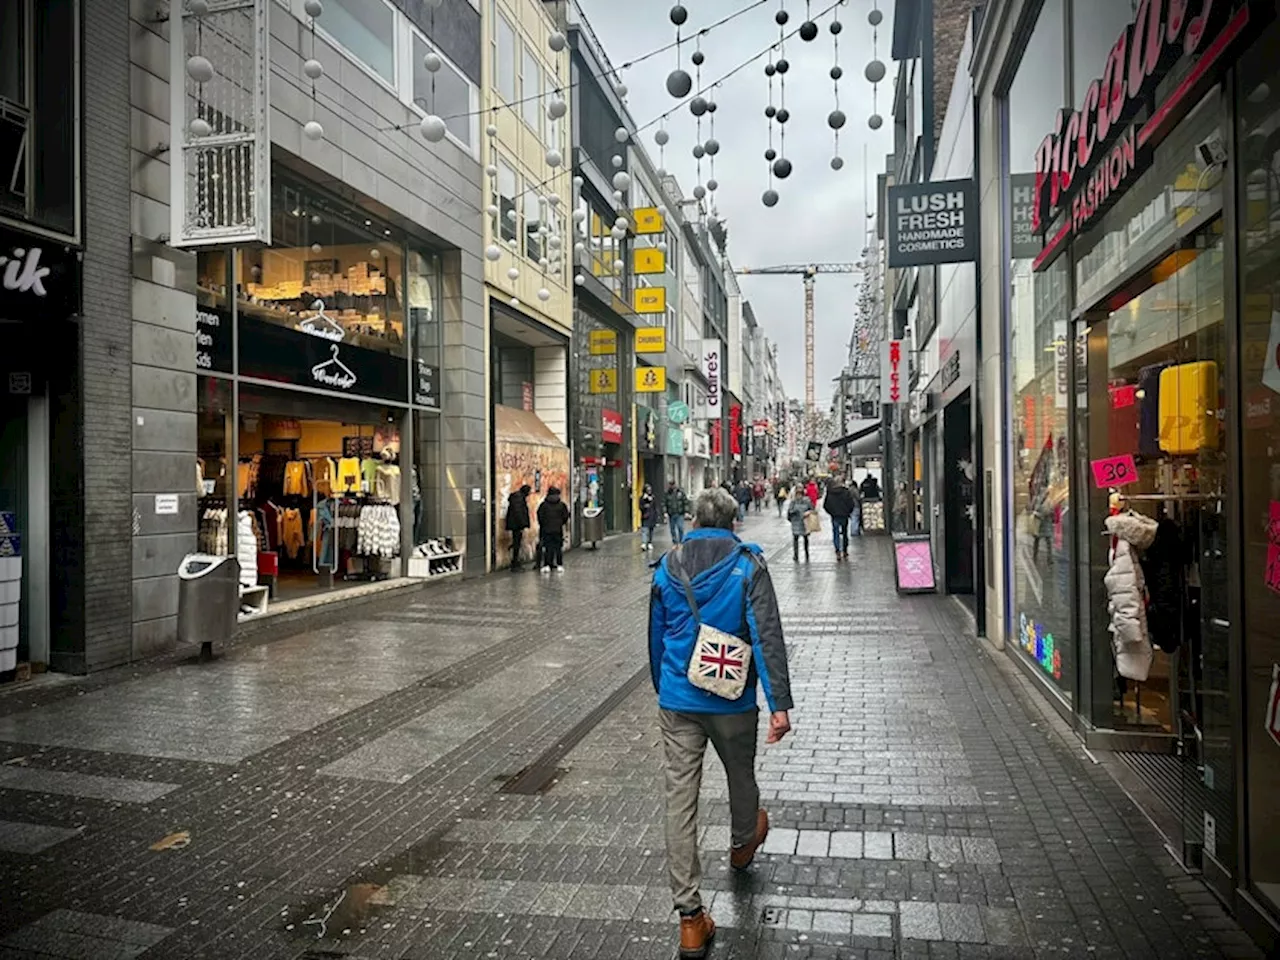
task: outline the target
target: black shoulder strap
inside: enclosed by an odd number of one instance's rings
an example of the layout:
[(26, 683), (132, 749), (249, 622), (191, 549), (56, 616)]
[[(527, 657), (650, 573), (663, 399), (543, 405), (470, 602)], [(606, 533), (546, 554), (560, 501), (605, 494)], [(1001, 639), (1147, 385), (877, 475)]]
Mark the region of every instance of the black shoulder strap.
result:
[(695, 598), (690, 578), (684, 569), (681, 557), (681, 545), (676, 545), (668, 554), (667, 566), (669, 571), (673, 570), (683, 585), (692, 614), (696, 623), (701, 624), (700, 610)]

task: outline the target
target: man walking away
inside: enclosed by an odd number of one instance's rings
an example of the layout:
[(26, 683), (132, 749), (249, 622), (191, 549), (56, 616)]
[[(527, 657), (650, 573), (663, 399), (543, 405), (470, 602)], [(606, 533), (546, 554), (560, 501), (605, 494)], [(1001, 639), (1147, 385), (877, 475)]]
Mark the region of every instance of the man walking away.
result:
[(754, 483), (752, 490), (755, 512), (757, 515), (761, 513), (763, 503), (765, 496), (765, 486), (762, 478), (757, 478)]
[(543, 557), (542, 573), (548, 573), (553, 569), (559, 573), (563, 573), (563, 548), (564, 532), (570, 518), (568, 506), (562, 501), (559, 488), (553, 486), (548, 489), (547, 495), (537, 509), (537, 518), (539, 523)]
[(799, 562), (799, 544), (803, 539), (805, 562), (809, 562), (809, 533), (805, 524), (806, 515), (813, 509), (808, 497), (798, 484), (793, 488), (791, 497), (787, 507), (786, 516), (790, 523), (793, 542), (793, 561)]
[(824, 502), (824, 509), (832, 518), (834, 548), (837, 560), (848, 560), (849, 519), (856, 510), (855, 497), (839, 476), (835, 476), (828, 487)]
[[(666, 843), (670, 885), (680, 918), (679, 958), (689, 960), (705, 957), (716, 928), (700, 896), (701, 868), (698, 849), (698, 802), (706, 746), (709, 739), (726, 770), (732, 826), (730, 861), (735, 870), (747, 869), (768, 834), (768, 815), (760, 806), (754, 768), (758, 724), (755, 680), (758, 676), (770, 712), (767, 743), (777, 743), (789, 732), (792, 703), (786, 650), (775, 591), (759, 545), (743, 542), (732, 532), (738, 504), (722, 490), (712, 489), (697, 496), (693, 528), (682, 545), (667, 553), (654, 573), (650, 602), (649, 649), (652, 682), (657, 693), (665, 759)], [(728, 699), (693, 685), (687, 675), (703, 629), (712, 627), (741, 637), (752, 645), (747, 687), (737, 699)]]
[(675, 479), (668, 481), (667, 489), (664, 497), (663, 506), (668, 519), (671, 538), (674, 545), (682, 542), (684, 534), (684, 518), (688, 510), (688, 498)]
[(641, 519), (641, 541), (643, 550), (650, 552), (653, 548), (653, 532), (658, 522), (659, 512), (651, 484), (646, 483), (643, 488), (639, 503)]
[(777, 507), (778, 517), (782, 518), (785, 505), (789, 495), (789, 491), (784, 483), (777, 481), (774, 486), (774, 495)]
[(532, 491), (529, 485), (525, 484), (509, 495), (505, 523), (505, 527), (511, 534), (511, 554), (510, 571), (515, 572), (521, 569), (521, 556), (524, 533), (530, 526), (530, 515), (527, 499)]
[(751, 489), (745, 480), (740, 480), (735, 490), (734, 496), (738, 506), (738, 520), (741, 522), (745, 521), (748, 509), (752, 499), (752, 494)]

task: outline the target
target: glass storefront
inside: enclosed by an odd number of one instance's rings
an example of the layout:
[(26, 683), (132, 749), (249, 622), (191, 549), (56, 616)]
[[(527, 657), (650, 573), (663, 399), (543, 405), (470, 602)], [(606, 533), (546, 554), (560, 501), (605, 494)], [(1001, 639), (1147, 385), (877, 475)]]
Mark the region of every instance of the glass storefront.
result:
[(634, 367), (631, 337), (599, 319), (587, 310), (575, 306), (573, 338), (573, 362), (576, 373), (573, 391), (577, 399), (575, 488), (578, 492), (579, 507), (602, 507), (608, 531), (629, 531), (632, 526), (630, 499), (631, 479), (631, 418), (629, 414), (633, 384), (627, 382)]

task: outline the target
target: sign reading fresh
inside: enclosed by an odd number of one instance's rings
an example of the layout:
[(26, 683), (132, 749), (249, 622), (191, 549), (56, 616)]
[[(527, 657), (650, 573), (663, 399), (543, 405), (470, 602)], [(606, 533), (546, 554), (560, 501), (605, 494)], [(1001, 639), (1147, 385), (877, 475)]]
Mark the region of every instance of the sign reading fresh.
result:
[(978, 250), (978, 200), (975, 185), (971, 179), (896, 185), (888, 188), (889, 219), (888, 228), (888, 266), (894, 268), (974, 261)]

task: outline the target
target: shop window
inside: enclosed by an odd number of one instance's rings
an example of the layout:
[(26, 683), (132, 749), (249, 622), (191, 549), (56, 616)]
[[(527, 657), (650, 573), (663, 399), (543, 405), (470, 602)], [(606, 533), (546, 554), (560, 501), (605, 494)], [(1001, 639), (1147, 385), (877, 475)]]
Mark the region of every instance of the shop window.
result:
[(545, 116), (542, 98), (544, 91), (542, 86), (543, 76), (541, 67), (530, 45), (526, 42), (522, 47), (521, 98), (521, 112), (525, 122), (540, 141), (544, 139), (543, 125)]
[(394, 86), (396, 82), (395, 60), (396, 16), (394, 9), (384, 0), (328, 0), (325, 5), (324, 16), (316, 21), (317, 26), (331, 39), (348, 51), (387, 83)]
[(544, 239), (540, 232), (544, 225), (541, 218), (541, 205), (538, 197), (533, 191), (525, 193), (523, 203), (524, 207), (525, 253), (528, 258), (535, 263), (541, 260), (544, 254)]
[(497, 54), (493, 68), (496, 89), (498, 93), (507, 104), (515, 104), (517, 100), (517, 39), (515, 29), (503, 14), (496, 17)]
[(413, 36), (413, 103), (427, 113), (444, 118), (448, 130), (458, 141), (469, 148), (474, 146), (472, 113), (474, 96), (473, 87), (462, 73), (441, 54), (445, 66), (433, 74), (424, 67), (424, 59), (429, 51), (440, 52), (414, 31)]
[(439, 369), (441, 360), (441, 324), (439, 314), (440, 259), (435, 255), (410, 248), (407, 259), (408, 265), (406, 283), (411, 326), (417, 360)]
[(518, 219), (519, 213), (517, 208), (518, 176), (513, 167), (500, 159), (497, 163), (498, 170), (497, 185), (499, 196), (499, 211), (501, 235), (502, 242), (510, 242), (518, 237)]

